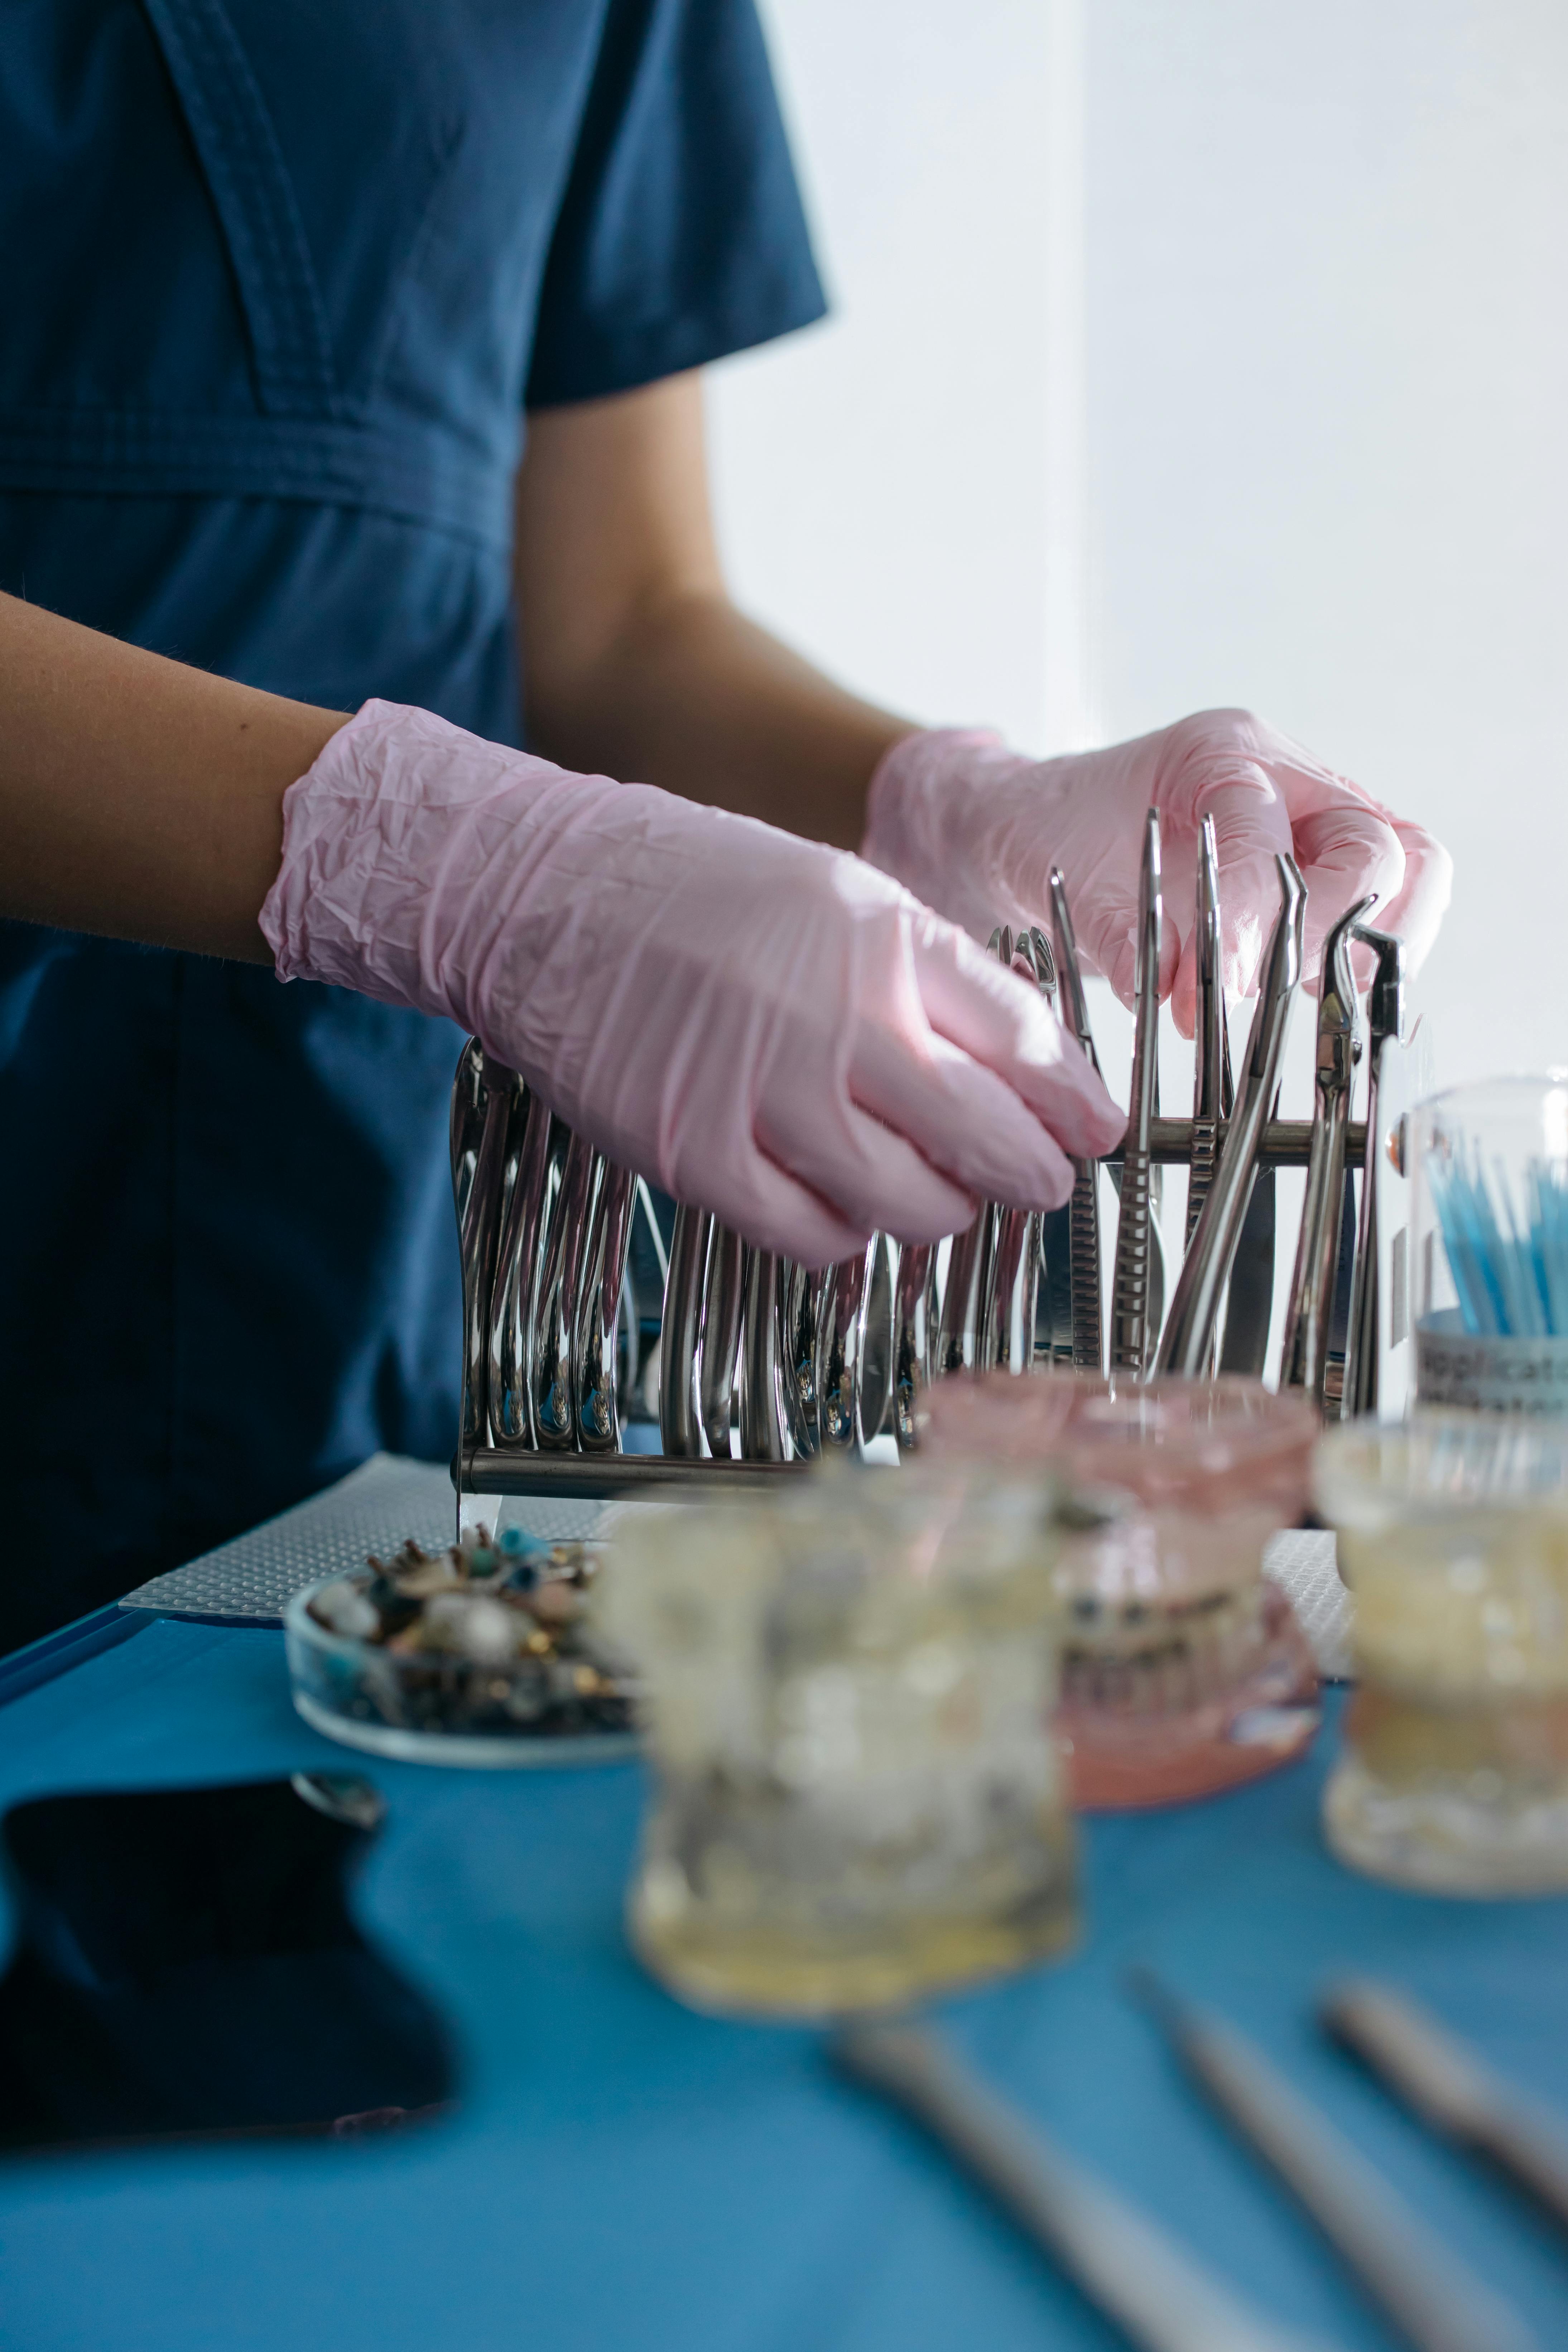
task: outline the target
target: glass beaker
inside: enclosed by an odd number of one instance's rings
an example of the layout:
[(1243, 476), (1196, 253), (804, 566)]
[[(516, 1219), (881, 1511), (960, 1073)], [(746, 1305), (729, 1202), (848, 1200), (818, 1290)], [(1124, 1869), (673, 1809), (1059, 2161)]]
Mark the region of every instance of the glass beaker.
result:
[(1416, 1391), (1421, 1403), (1537, 1412), (1568, 1412), (1568, 1069), (1534, 1076), (1507, 1076), (1458, 1087), (1424, 1099), (1409, 1112), (1404, 1148), (1412, 1180)]
[(1346, 1719), (1344, 1752), (1324, 1792), (1328, 1842), (1342, 1860), (1373, 1875), (1438, 1893), (1489, 1895), (1568, 1889), (1568, 1428), (1551, 1420), (1423, 1410), (1403, 1429), (1356, 1423), (1326, 1437), (1316, 1475), (1319, 1508), (1339, 1531), (1341, 1567), (1354, 1597), (1353, 1647), (1359, 1680)]
[(1304, 1398), (1232, 1375), (1212, 1381), (1065, 1372), (952, 1378), (932, 1386), (923, 1442), (929, 1456), (1005, 1472), (1030, 1465), (1084, 1494), (1120, 1496), (1123, 1507), (1063, 1540), (1058, 1572), (1065, 1608), (1061, 1728), (1071, 1742), (1074, 1801), (1081, 1806), (1141, 1806), (1184, 1800), (1247, 1780), (1298, 1754), (1318, 1727), (1317, 1680), (1310, 1652), (1284, 1594), (1262, 1576), (1268, 1539), (1303, 1516), (1319, 1419)]
[(765, 1496), (635, 1507), (618, 1524), (602, 1580), (601, 1625), (636, 1669), (655, 1784), (628, 1910), (633, 1943), (650, 1969), (682, 1997), (705, 2009), (814, 2016), (890, 2006), (1032, 1961), (1060, 1948), (1074, 1930), (1074, 1843), (1052, 1714), (1056, 1685), (1054, 1493), (1048, 1485), (972, 1491), (962, 1477), (822, 1469)]

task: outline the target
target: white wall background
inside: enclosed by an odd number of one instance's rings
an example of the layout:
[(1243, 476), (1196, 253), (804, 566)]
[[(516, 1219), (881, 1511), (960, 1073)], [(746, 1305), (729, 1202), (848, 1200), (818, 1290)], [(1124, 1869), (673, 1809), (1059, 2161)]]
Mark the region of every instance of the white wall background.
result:
[(822, 327), (716, 370), (710, 406), (721, 522), (735, 589), (755, 612), (870, 698), (935, 721), (989, 721), (1023, 741), (1038, 740), (1044, 718), (1047, 466), (1044, 433), (1049, 168), (1041, 130), (1047, 105), (1050, 13), (1037, 0), (777, 0), (764, 12), (834, 314)]
[[(1563, 652), (1568, 532), (1568, 7), (1551, 0), (772, 0), (767, 19), (837, 311), (829, 326), (717, 371), (712, 408), (721, 522), (737, 588), (752, 607), (852, 683), (922, 719), (993, 721), (1026, 747), (1128, 734), (1214, 701), (1247, 701), (1446, 838), (1458, 860), (1455, 912), (1420, 988), (1442, 1079), (1568, 1057), (1568, 737)], [(1304, 1108), (1308, 1022), (1297, 1023), (1297, 1108)]]

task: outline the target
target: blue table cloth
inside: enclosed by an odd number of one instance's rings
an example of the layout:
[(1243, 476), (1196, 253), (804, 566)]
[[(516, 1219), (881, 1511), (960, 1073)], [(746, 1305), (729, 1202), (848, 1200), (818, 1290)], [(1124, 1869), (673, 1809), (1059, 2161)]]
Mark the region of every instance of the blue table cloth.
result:
[[(1110, 2351), (1114, 2335), (900, 2120), (833, 2079), (811, 2032), (725, 2024), (687, 2013), (642, 1974), (625, 1948), (619, 1916), (643, 1791), (637, 1767), (483, 1776), (365, 1762), (391, 1806), (360, 1906), (385, 1949), (429, 1990), (456, 2031), (465, 2072), (462, 2105), (450, 2123), (353, 2143), (231, 2144), (0, 2163), (0, 2345), (13, 2352), (508, 2352), (635, 2345), (643, 2352), (801, 2352)], [(946, 2006), (946, 2025), (984, 2074), (1277, 2315), (1356, 2352), (1384, 2352), (1394, 2343), (1292, 2207), (1186, 2089), (1121, 1979), (1139, 1957), (1250, 2031), (1555, 2347), (1568, 2345), (1568, 2242), (1456, 2153), (1436, 2146), (1314, 2032), (1309, 2003), (1321, 1979), (1346, 1964), (1382, 1971), (1412, 1988), (1516, 2078), (1568, 2110), (1568, 1902), (1471, 1905), (1406, 1896), (1355, 1879), (1325, 1855), (1316, 1822), (1325, 1741), (1316, 1756), (1243, 1792), (1161, 1815), (1095, 1821), (1085, 1831), (1086, 1934), (1068, 1962)], [(291, 1713), (279, 1635), (158, 1622), (0, 1707), (0, 1804), (47, 1790), (241, 1779), (346, 1762)]]

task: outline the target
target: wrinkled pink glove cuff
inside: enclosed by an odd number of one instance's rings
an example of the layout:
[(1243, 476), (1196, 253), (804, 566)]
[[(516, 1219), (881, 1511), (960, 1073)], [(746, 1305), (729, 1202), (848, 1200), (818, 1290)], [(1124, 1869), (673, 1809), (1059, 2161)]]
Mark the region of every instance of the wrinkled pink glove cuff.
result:
[(1039, 910), (1021, 904), (1004, 870), (984, 854), (985, 803), (999, 788), (1018, 782), (1035, 764), (1013, 751), (992, 730), (921, 730), (893, 745), (879, 762), (869, 786), (862, 858), (903, 882), (917, 897), (984, 944), (999, 922), (1016, 929), (1039, 919)]
[(353, 988), (383, 1001), (447, 1016), (475, 1031), (491, 1052), (500, 1048), (486, 1032), (487, 979), (502, 942), (513, 961), (524, 938), (536, 964), (561, 944), (548, 920), (519, 929), (531, 877), (565, 835), (589, 822), (605, 800), (630, 814), (629, 796), (648, 791), (566, 772), (549, 762), (476, 738), (424, 710), (371, 699), (329, 742), (310, 770), (285, 794), (283, 861), (258, 918), (282, 980), (307, 978)]

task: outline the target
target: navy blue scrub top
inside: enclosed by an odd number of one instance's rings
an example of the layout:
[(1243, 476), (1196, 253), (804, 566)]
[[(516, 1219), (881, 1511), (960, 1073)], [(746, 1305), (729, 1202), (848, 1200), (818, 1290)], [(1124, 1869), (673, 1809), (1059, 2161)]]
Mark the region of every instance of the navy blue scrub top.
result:
[[(491, 738), (521, 740), (510, 572), (511, 488), (525, 410), (626, 390), (809, 322), (824, 307), (752, 0), (33, 0), (0, 24), (0, 587), (93, 626), (258, 687), (342, 709), (374, 695), (424, 705)], [(459, 1034), (450, 1024), (249, 967), (0, 924), (0, 1648), (29, 1638), (336, 1478), (378, 1446), (445, 1459), (454, 1444), (460, 1321), (446, 1131)]]

